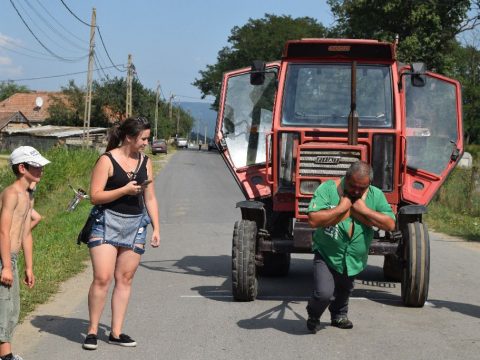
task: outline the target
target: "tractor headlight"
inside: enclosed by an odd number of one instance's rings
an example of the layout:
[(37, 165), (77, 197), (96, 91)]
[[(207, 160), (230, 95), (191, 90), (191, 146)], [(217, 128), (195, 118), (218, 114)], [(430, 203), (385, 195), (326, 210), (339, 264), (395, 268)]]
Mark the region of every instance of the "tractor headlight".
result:
[(300, 192), (303, 194), (309, 195), (314, 194), (315, 191), (321, 183), (321, 181), (319, 180), (302, 180), (300, 184)]

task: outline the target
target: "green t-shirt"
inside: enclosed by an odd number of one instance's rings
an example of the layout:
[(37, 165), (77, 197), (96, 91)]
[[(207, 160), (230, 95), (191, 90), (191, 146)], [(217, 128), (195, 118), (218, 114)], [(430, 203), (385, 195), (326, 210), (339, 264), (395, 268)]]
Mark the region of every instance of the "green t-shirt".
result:
[[(367, 265), (368, 251), (373, 238), (374, 232), (372, 228), (351, 217), (349, 217), (337, 224), (326, 228), (317, 228), (313, 236), (313, 250), (319, 252), (330, 267), (340, 273), (346, 273), (350, 276), (358, 275)], [(337, 185), (332, 179), (323, 183), (317, 188), (309, 205), (308, 212), (314, 212), (336, 207), (340, 201), (340, 197), (337, 190)], [(387, 215), (395, 220), (395, 216), (382, 191), (378, 188), (371, 185), (368, 190), (367, 196), (365, 201), (368, 208)], [(352, 238), (349, 237), (349, 230), (353, 221), (354, 226)], [(344, 178), (341, 178), (341, 185), (343, 189), (344, 184)]]

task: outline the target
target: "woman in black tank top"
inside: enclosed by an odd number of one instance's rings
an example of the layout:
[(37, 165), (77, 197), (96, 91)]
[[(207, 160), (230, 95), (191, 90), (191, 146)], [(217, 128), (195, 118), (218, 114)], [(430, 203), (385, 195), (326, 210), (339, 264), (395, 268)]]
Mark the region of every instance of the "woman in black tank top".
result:
[[(110, 283), (115, 279), (112, 297), (112, 309), (111, 332), (109, 338), (110, 343), (129, 347), (136, 346), (136, 341), (121, 332), (130, 295), (132, 280), (140, 261), (141, 255), (144, 251), (144, 244), (136, 240), (145, 236), (146, 227), (134, 229), (134, 239), (132, 245), (125, 245), (122, 238), (111, 242), (106, 235), (111, 229), (107, 213), (117, 214), (126, 218), (146, 214), (150, 217), (153, 229), (150, 245), (157, 248), (160, 243), (159, 220), (158, 206), (152, 181), (153, 173), (151, 161), (143, 153), (150, 137), (150, 123), (145, 118), (128, 118), (119, 126), (112, 129), (106, 151), (98, 160), (93, 170), (91, 180), (91, 203), (100, 208), (99, 213), (104, 213), (103, 222), (99, 223), (99, 228), (92, 230), (89, 243), (90, 254), (94, 271), (94, 276), (89, 293), (89, 306), (90, 322), (85, 341), (83, 345), (85, 349), (93, 350), (97, 348), (97, 335), (99, 322), (106, 299)], [(129, 233), (130, 229), (125, 229), (117, 234)]]

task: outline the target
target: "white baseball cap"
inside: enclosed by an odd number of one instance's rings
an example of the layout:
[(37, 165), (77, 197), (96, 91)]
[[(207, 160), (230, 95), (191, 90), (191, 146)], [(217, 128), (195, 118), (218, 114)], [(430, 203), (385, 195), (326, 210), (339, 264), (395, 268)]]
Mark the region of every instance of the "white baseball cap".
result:
[(51, 162), (44, 157), (34, 148), (30, 146), (20, 146), (14, 150), (11, 154), (9, 159), (10, 165), (14, 165), (22, 163), (26, 163), (33, 166), (38, 167), (43, 167)]

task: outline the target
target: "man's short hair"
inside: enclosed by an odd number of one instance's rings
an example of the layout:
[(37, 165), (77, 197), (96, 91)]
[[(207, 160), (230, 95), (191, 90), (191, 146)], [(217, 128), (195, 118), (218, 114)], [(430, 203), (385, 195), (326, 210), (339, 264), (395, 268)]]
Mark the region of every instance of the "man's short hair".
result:
[(368, 176), (371, 183), (372, 180), (373, 182), (373, 170), (372, 168), (367, 162), (363, 161), (358, 161), (354, 163), (348, 168), (348, 169), (346, 173), (346, 178), (351, 178), (354, 174), (358, 174), (362, 177)]

